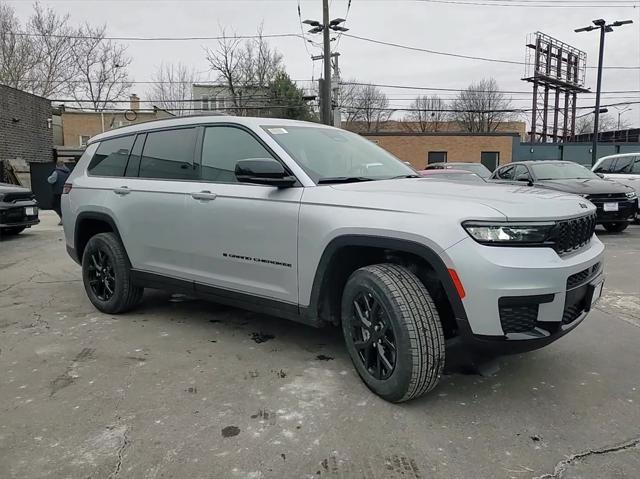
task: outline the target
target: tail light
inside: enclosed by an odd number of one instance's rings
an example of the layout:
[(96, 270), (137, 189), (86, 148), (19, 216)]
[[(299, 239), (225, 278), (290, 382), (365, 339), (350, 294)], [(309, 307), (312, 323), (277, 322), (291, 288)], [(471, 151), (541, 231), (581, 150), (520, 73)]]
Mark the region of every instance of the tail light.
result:
[(63, 187), (63, 194), (67, 194), (71, 191), (72, 187), (72, 183), (65, 183)]

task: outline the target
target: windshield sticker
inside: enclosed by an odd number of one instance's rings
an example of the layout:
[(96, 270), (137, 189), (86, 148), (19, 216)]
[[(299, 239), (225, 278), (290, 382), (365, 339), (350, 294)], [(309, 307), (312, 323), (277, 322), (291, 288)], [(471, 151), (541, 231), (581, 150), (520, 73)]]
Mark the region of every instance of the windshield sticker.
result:
[(286, 129), (279, 127), (277, 128), (268, 128), (268, 131), (272, 134), (276, 135), (281, 134), (286, 134), (288, 133)]

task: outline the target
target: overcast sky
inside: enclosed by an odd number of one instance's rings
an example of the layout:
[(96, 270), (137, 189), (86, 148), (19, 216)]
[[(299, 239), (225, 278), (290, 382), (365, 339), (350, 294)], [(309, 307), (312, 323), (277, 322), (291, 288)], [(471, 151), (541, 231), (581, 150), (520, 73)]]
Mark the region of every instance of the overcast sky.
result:
[[(527, 34), (539, 30), (587, 52), (587, 66), (597, 66), (598, 32), (574, 34), (574, 28), (589, 25), (596, 17), (610, 20), (633, 19), (635, 23), (618, 28), (606, 38), (605, 66), (640, 66), (640, 1), (632, 8), (619, 6), (631, 4), (628, 0), (558, 0), (555, 4), (572, 4), (567, 8), (506, 7), (395, 0), (352, 0), (347, 25), (351, 34), (422, 48), (454, 53), (518, 61), (524, 61)], [(238, 34), (253, 34), (260, 23), (264, 24), (264, 33), (301, 33), (297, 0), (41, 0), (42, 4), (71, 15), (73, 22), (107, 23), (110, 36), (216, 36), (223, 27)], [(531, 92), (531, 85), (520, 80), (524, 75), (524, 66), (454, 58), (378, 45), (343, 36), (338, 45), (342, 77), (375, 83), (464, 89), (471, 81), (493, 76), (504, 90)], [(135, 81), (148, 81), (161, 61), (187, 63), (203, 74), (201, 80), (213, 80), (203, 50), (216, 42), (190, 41), (186, 42), (128, 42), (128, 52), (133, 61), (129, 71)], [(321, 62), (311, 62), (302, 38), (269, 39), (284, 56), (287, 72), (296, 80), (318, 79), (322, 68)], [(603, 90), (635, 90), (614, 101), (640, 101), (640, 69), (604, 71)], [(321, 19), (321, 0), (301, 0), (302, 19)], [(415, 91), (385, 89), (393, 106), (409, 106), (405, 99), (416, 95)], [(32, 10), (32, 0), (0, 0), (12, 4), (21, 20), (26, 19)], [(346, 17), (348, 0), (331, 0), (331, 18)], [(640, 103), (622, 117), (640, 127)], [(518, 94), (513, 96), (515, 106), (529, 108), (531, 102), (530, 95)], [(587, 71), (586, 85), (595, 91), (596, 71), (591, 69)], [(512, 3), (519, 0), (459, 0), (463, 1)], [(146, 86), (137, 84), (133, 90), (145, 98)], [(321, 54), (319, 47), (307, 44), (311, 54)], [(580, 105), (593, 104), (586, 95)], [(602, 103), (614, 103), (609, 95)], [(320, 42), (320, 35), (307, 36)], [(538, 0), (520, 0), (524, 4)]]

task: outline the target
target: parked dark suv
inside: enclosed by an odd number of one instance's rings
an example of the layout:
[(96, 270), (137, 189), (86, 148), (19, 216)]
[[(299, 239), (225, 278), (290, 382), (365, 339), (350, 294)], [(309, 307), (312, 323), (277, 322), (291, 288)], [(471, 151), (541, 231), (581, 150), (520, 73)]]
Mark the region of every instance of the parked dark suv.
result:
[(33, 193), (28, 189), (4, 183), (0, 183), (0, 237), (8, 235), (13, 235), (18, 234), (27, 228), (39, 223), (38, 214), (38, 207)]
[(621, 232), (626, 229), (633, 217), (638, 207), (638, 197), (633, 189), (624, 185), (601, 177), (583, 166), (573, 162), (565, 161), (526, 161), (508, 164), (496, 170), (490, 180), (502, 182), (521, 183), (580, 195), (593, 203), (597, 209), (597, 223), (603, 225), (608, 232)]

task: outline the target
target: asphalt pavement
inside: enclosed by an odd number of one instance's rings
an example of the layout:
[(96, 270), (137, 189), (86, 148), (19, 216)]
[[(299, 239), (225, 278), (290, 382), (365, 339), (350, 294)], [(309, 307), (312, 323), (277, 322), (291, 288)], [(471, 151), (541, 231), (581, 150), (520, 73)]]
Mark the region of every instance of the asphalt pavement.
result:
[(79, 267), (66, 255), (61, 228), (49, 212), (43, 212), (42, 224), (0, 244), (0, 478), (422, 478), (640, 478), (640, 226), (633, 226), (620, 236), (597, 231), (607, 246), (607, 280), (603, 298), (594, 311), (575, 331), (543, 350), (499, 359), (500, 370), (493, 376), (450, 374), (428, 396), (400, 405), (389, 404), (373, 395), (356, 376), (337, 330), (322, 330), (164, 292), (147, 291), (142, 305), (129, 315), (113, 316), (98, 313), (85, 296)]

